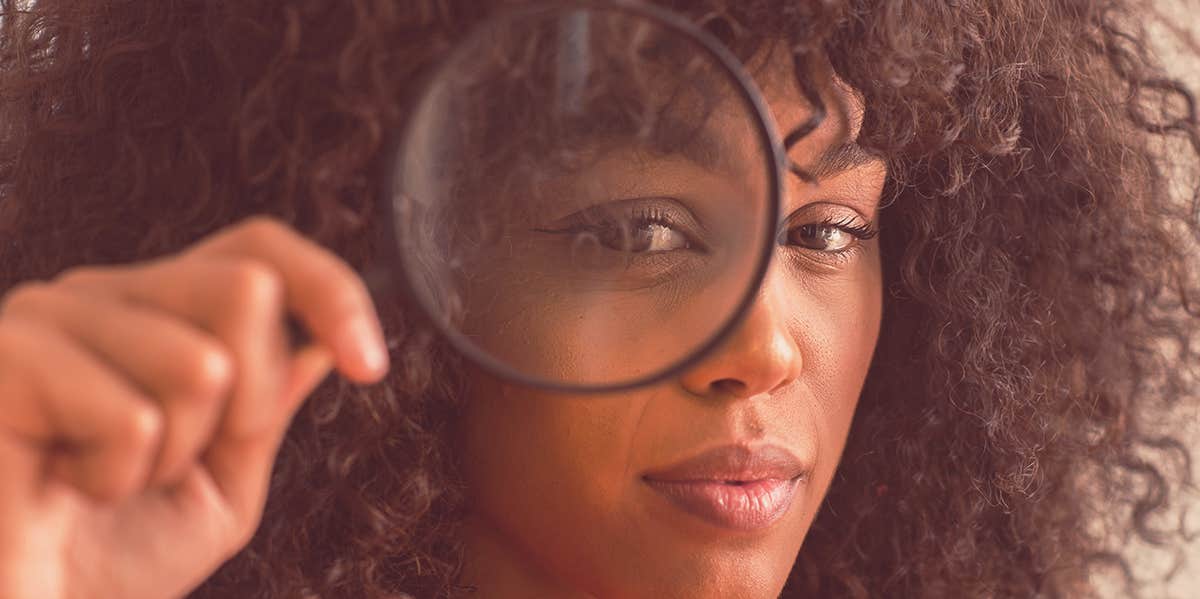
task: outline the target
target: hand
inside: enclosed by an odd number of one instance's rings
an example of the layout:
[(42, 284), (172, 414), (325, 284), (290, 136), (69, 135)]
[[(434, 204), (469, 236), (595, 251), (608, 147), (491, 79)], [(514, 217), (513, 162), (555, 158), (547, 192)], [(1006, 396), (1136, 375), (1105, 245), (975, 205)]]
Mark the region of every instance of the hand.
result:
[[(5, 599), (164, 598), (184, 596), (247, 543), (258, 526), (275, 457), (291, 417), (303, 399), (334, 368), (354, 382), (380, 381), (387, 368), (387, 355), (375, 310), (362, 280), (343, 261), (273, 220), (254, 218), (215, 234), (176, 256), (130, 266), (75, 269), (51, 282), (27, 283), (9, 292), (0, 303), (0, 592)], [(290, 348), (285, 316), (291, 312), (310, 330), (313, 342), (299, 349)]]

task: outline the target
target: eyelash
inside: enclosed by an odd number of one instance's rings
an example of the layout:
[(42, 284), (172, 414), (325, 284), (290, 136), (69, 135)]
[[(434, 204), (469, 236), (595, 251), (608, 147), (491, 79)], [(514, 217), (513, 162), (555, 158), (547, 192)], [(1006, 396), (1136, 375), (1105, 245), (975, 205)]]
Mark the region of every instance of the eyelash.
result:
[(861, 241), (870, 240), (878, 235), (878, 229), (870, 223), (858, 225), (854, 225), (854, 220), (849, 218), (844, 218), (838, 221), (829, 218), (817, 224), (821, 226), (831, 226), (839, 228), (855, 237)]
[[(877, 236), (879, 232), (876, 226), (869, 223), (861, 224), (856, 225), (853, 218), (846, 217), (839, 220), (831, 218), (827, 218), (821, 221), (813, 223), (804, 223), (799, 226), (835, 227), (851, 235), (860, 241), (867, 241)], [(784, 237), (797, 227), (786, 228), (780, 233), (780, 237)]]
[(806, 226), (825, 227), (834, 227), (852, 236), (856, 242), (840, 250), (820, 250), (799, 246), (795, 246), (810, 260), (830, 266), (840, 266), (853, 258), (857, 252), (863, 250), (862, 242), (875, 238), (879, 233), (878, 227), (870, 223), (856, 224), (857, 220), (849, 216), (839, 218), (827, 217), (819, 221), (802, 223), (796, 227), (785, 228), (780, 234), (780, 243), (787, 244), (787, 237), (797, 228)]
[[(673, 230), (684, 237), (688, 245), (686, 249), (704, 254), (710, 248), (697, 237), (693, 229), (685, 224), (684, 220), (674, 216), (668, 211), (659, 206), (638, 206), (620, 212), (615, 219), (603, 215), (594, 222), (577, 222), (558, 229), (535, 228), (534, 231), (557, 234), (595, 233), (618, 224), (622, 221), (634, 229), (654, 225), (658, 225)], [(649, 252), (651, 256), (657, 252)]]
[(675, 230), (680, 230), (680, 226), (669, 215), (665, 214), (661, 208), (656, 207), (650, 208), (642, 208), (636, 209), (627, 215), (630, 221), (640, 225), (655, 224), (671, 228)]

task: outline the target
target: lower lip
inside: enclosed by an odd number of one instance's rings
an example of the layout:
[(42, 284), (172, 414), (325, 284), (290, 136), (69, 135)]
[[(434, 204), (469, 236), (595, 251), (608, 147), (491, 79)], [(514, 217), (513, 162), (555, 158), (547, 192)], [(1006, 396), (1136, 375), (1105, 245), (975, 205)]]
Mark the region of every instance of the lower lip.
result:
[(746, 482), (740, 485), (713, 481), (663, 481), (644, 479), (650, 487), (661, 494), (677, 507), (718, 527), (740, 531), (753, 531), (765, 529), (783, 517), (792, 503), (800, 478), (792, 479), (768, 479)]

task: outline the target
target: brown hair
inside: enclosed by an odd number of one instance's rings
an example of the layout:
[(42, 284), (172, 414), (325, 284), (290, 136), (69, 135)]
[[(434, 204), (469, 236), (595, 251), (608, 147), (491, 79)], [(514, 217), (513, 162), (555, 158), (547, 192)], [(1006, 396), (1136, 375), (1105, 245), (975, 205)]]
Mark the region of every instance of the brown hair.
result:
[[(1149, 60), (1136, 19), (1146, 7), (1131, 1), (1023, 0), (853, 0), (810, 2), (671, 2), (725, 40), (783, 39), (790, 47), (828, 54), (840, 76), (864, 94), (867, 110), (862, 142), (886, 155), (891, 169), (881, 227), (888, 294), (881, 340), (837, 476), (806, 540), (785, 594), (825, 597), (1012, 597), (1086, 595), (1089, 567), (1110, 566), (1131, 574), (1120, 548), (1131, 539), (1165, 543), (1175, 531), (1161, 517), (1190, 479), (1189, 453), (1156, 418), (1195, 403), (1197, 307), (1194, 302), (1195, 204), (1176, 200), (1174, 168), (1193, 175), (1199, 149), (1193, 97)], [(408, 86), (488, 9), (467, 0), (262, 0), (251, 2), (163, 0), (0, 0), (0, 291), (23, 279), (50, 277), (72, 265), (132, 261), (171, 252), (252, 213), (272, 213), (363, 267), (376, 252), (369, 230), (385, 145), (404, 118)], [(458, 358), (395, 303), (378, 306), (391, 333), (400, 337), (387, 383), (364, 390), (329, 379), (298, 414), (280, 455), (264, 520), (252, 544), (194, 594), (198, 597), (437, 597), (454, 593), (461, 553), (455, 537), (464, 499), (448, 440), (458, 392), (445, 372)]]

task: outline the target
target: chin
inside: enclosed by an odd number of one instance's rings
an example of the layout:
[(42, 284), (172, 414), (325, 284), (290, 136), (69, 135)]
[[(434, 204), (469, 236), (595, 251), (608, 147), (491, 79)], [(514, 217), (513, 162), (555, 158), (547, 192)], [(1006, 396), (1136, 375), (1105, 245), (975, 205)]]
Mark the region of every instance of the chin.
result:
[[(662, 598), (695, 599), (776, 599), (782, 591), (795, 558), (790, 555), (783, 568), (771, 555), (736, 555), (722, 554), (707, 556), (696, 554), (674, 566), (663, 564), (639, 573), (639, 581), (625, 580), (620, 589), (599, 593), (597, 597), (640, 599)], [(705, 563), (696, 564), (697, 560)]]
[[(798, 555), (807, 523), (801, 510), (769, 529), (750, 532), (733, 532), (718, 528), (685, 514), (676, 518), (658, 516), (642, 522), (638, 537), (613, 544), (622, 548), (609, 558), (607, 573), (611, 577), (606, 583), (596, 580), (594, 596), (603, 598), (776, 599), (783, 590)], [(592, 559), (605, 559), (604, 555)]]

